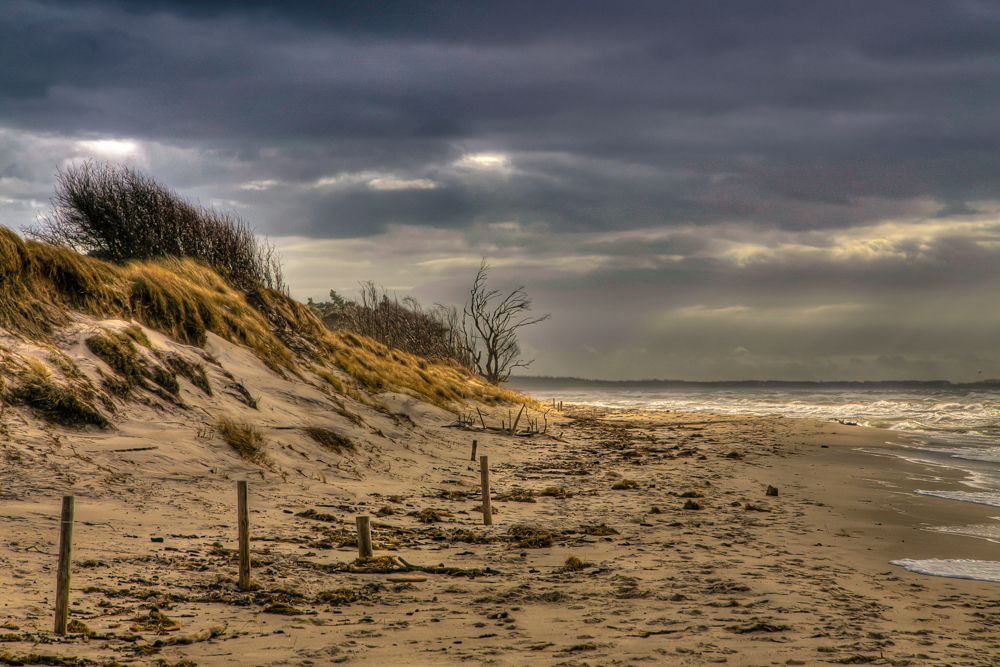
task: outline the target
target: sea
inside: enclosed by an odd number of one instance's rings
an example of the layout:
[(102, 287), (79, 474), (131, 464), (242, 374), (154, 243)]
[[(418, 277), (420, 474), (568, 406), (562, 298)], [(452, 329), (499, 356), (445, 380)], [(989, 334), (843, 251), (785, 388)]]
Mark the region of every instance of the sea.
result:
[[(668, 381), (641, 381), (613, 382), (570, 378), (512, 377), (510, 385), (537, 400), (654, 411), (702, 412), (732, 415), (779, 415), (836, 421), (906, 434), (911, 443), (900, 449), (868, 449), (873, 454), (898, 457), (909, 461), (963, 472), (967, 490), (913, 489), (914, 493), (939, 498), (943, 502), (965, 502), (1000, 507), (1000, 380), (963, 384), (944, 382), (727, 382), (699, 383)], [(942, 558), (921, 560), (899, 559), (891, 564), (928, 575), (1000, 582), (1000, 562)], [(926, 530), (961, 534), (1000, 543), (1000, 508), (995, 523), (953, 526), (928, 526)]]

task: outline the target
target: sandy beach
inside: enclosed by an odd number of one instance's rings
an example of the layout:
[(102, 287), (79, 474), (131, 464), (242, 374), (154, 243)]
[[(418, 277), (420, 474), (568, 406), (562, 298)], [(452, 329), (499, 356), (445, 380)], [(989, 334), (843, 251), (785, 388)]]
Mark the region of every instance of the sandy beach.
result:
[[(222, 386), (228, 372), (259, 398), (256, 409), (221, 390), (209, 398), (187, 383), (181, 389), (186, 408), (148, 404), (120, 412), (113, 432), (75, 431), (45, 425), (8, 407), (0, 477), (3, 529), (0, 545), (4, 664), (265, 665), (390, 664), (394, 665), (887, 664), (998, 664), (1000, 584), (922, 576), (888, 564), (896, 558), (996, 558), (996, 546), (988, 541), (924, 530), (931, 525), (989, 522), (996, 509), (912, 494), (919, 487), (961, 488), (955, 475), (858, 450), (893, 447), (891, 432), (809, 420), (624, 411), (567, 406), (562, 413), (530, 411), (531, 419), (547, 420), (546, 434), (512, 436), (492, 428), (509, 419), (509, 406), (465, 406), (475, 425), (459, 428), (456, 415), (402, 394), (381, 393), (382, 410), (349, 399), (343, 403), (355, 420), (334, 412), (322, 382), (278, 377), (246, 350), (212, 336), (206, 350), (218, 360), (209, 377)], [(82, 623), (64, 639), (52, 633), (59, 508), (64, 493), (77, 498), (70, 620)], [(241, 460), (207, 425), (220, 412), (251, 419), (265, 431), (274, 465), (262, 468)], [(237, 589), (236, 481), (248, 479), (254, 590)], [(302, 425), (323, 422), (353, 439), (359, 451), (334, 454), (302, 435)], [(470, 460), (472, 439), (490, 462), (494, 525), (482, 526), (479, 464)], [(376, 562), (356, 562), (355, 516), (372, 516)], [(156, 345), (188, 354), (189, 349), (149, 332)], [(94, 361), (79, 347), (74, 356), (85, 373)]]

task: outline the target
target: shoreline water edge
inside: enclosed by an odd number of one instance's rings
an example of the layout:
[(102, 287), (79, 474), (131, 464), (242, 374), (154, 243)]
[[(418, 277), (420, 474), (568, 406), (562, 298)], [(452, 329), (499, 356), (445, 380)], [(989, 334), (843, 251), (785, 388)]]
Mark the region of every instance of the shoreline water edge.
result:
[[(77, 499), (78, 529), (71, 609), (91, 632), (46, 645), (46, 652), (99, 663), (126, 656), (136, 664), (261, 665), (324, 665), (365, 660), (404, 665), (485, 664), (500, 666), (667, 664), (797, 665), (834, 663), (911, 665), (1000, 664), (1000, 583), (920, 575), (890, 561), (994, 560), (1000, 548), (988, 540), (930, 528), (994, 523), (998, 508), (915, 493), (916, 489), (968, 491), (964, 472), (898, 457), (909, 447), (901, 433), (811, 419), (569, 406), (547, 415), (545, 434), (515, 436), (455, 422), (454, 415), (404, 397), (383, 397), (397, 413), (409, 415), (413, 429), (391, 431), (393, 445), (350, 458), (354, 473), (323, 482), (261, 474), (250, 482), (254, 592), (238, 591), (232, 509), (219, 495), (220, 482), (170, 471), (170, 465), (203, 445), (193, 435), (162, 435), (155, 453), (161, 477), (140, 479), (144, 452), (128, 453), (133, 476), (124, 476), (122, 455), (97, 449), (87, 435), (68, 435), (48, 453), (47, 466), (77, 465), (80, 488), (91, 483), (72, 453), (86, 442), (92, 465), (116, 470), (114, 487), (95, 485)], [(0, 635), (0, 655), (25, 656), (51, 628), (50, 554), (56, 523), (58, 496), (32, 476), (50, 469), (3, 467), (6, 521), (19, 529), (0, 543), (0, 557), (16, 566), (0, 570), (9, 634)], [(359, 565), (352, 529), (358, 515), (372, 515), (375, 555), (425, 567), (402, 575)], [(208, 640), (184, 645), (142, 628), (156, 611), (192, 632), (209, 627)], [(490, 461), (494, 525), (483, 526), (478, 466), (469, 459), (472, 438)], [(481, 408), (483, 426), (500, 425), (507, 408)]]

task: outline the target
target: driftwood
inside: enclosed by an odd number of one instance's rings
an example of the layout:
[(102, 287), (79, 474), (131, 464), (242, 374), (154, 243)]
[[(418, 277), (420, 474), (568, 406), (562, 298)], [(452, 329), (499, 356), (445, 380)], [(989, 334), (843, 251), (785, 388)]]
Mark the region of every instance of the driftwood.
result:
[(513, 423), (510, 429), (510, 435), (512, 436), (516, 433), (516, 429), (518, 424), (525, 409), (525, 405), (522, 405), (516, 419)]
[(396, 567), (392, 556), (378, 557), (393, 562), (394, 566), (390, 567), (366, 567), (347, 563), (325, 564), (316, 564), (312, 566), (327, 572), (341, 572), (345, 571), (354, 574), (380, 574), (401, 575), (413, 572), (421, 572), (431, 574), (439, 574), (451, 576), (466, 576), (471, 578), (498, 574), (498, 572), (488, 567), (486, 569), (437, 566), (422, 566), (410, 563), (398, 556), (394, 558), (402, 564)]
[(179, 645), (187, 645), (200, 642), (205, 641), (225, 633), (227, 629), (227, 624), (219, 624), (198, 631), (194, 633), (183, 635), (176, 635), (164, 640), (157, 640), (152, 646), (157, 647)]

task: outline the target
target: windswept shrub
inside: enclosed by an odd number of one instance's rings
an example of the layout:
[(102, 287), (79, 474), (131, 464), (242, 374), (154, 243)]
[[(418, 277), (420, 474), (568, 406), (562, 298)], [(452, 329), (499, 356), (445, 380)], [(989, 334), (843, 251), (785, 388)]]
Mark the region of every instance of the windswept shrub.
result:
[(236, 422), (228, 418), (221, 418), (215, 425), (225, 440), (244, 460), (259, 465), (271, 467), (273, 464), (266, 450), (267, 439), (259, 428), (248, 422)]
[[(324, 314), (324, 322), (339, 328), (369, 337), (389, 347), (432, 360), (447, 361), (472, 369), (473, 360), (464, 347), (459, 330), (457, 309), (439, 304), (426, 312), (416, 299), (407, 296), (401, 303), (396, 299), (390, 299), (384, 289), (380, 292), (372, 281), (363, 282), (359, 301), (347, 301), (332, 291), (331, 296), (339, 301), (308, 305), (315, 312)], [(397, 355), (393, 361), (405, 364)]]
[(154, 179), (124, 165), (97, 165), (87, 162), (58, 172), (56, 192), (52, 200), (53, 212), (39, 227), (29, 229), (28, 234), (45, 242), (68, 246), (91, 255), (119, 263), (131, 260), (169, 256), (198, 258), (213, 267), (236, 287), (243, 290), (263, 287), (285, 291), (279, 259), (272, 245), (258, 241), (245, 222), (235, 214), (198, 207), (186, 201)]

